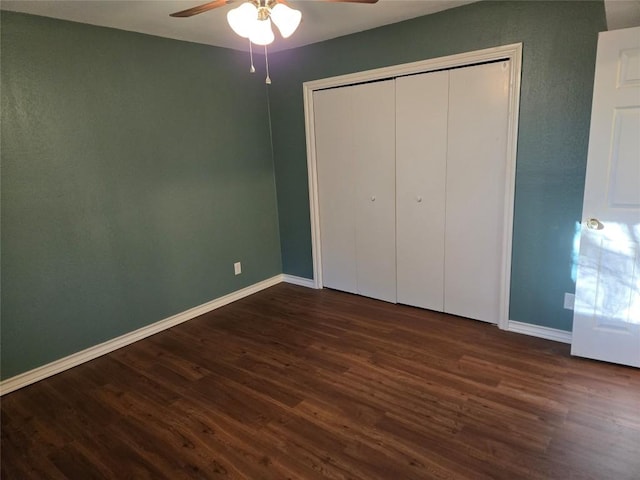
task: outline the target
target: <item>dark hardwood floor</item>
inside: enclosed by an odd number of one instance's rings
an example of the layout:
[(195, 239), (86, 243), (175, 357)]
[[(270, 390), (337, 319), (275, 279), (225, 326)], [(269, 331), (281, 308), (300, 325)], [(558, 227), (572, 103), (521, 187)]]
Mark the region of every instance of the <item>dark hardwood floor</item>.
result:
[(299, 479), (613, 479), (640, 479), (640, 370), (570, 357), (568, 345), (505, 332), (483, 323), (327, 290), (319, 291), (282, 284), (3, 397), (1, 443), (2, 479), (180, 478)]

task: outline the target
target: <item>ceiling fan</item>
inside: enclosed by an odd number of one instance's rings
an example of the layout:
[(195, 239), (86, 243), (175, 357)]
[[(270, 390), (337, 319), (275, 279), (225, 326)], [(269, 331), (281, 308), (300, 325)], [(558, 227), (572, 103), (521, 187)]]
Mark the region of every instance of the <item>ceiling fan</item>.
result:
[[(234, 0), (215, 0), (198, 6), (181, 11), (170, 14), (173, 17), (188, 17), (202, 13), (233, 3)], [(377, 0), (315, 0), (320, 1), (339, 3), (366, 3), (370, 4), (379, 2)], [(269, 1), (257, 0), (252, 2), (257, 6), (259, 5), (271, 7), (278, 3), (287, 5), (285, 0), (277, 0)]]
[[(231, 10), (227, 14), (227, 20), (233, 31), (241, 37), (249, 39), (251, 62), (250, 72), (256, 72), (253, 65), (252, 44), (263, 45), (265, 49), (265, 59), (266, 57), (266, 46), (274, 41), (275, 37), (271, 26), (272, 20), (278, 28), (282, 37), (287, 38), (294, 33), (301, 21), (301, 12), (289, 7), (286, 0), (247, 0), (238, 7)], [(198, 6), (170, 14), (171, 17), (181, 18), (194, 16), (233, 3), (234, 0), (215, 0)], [(379, 0), (316, 0), (321, 1), (339, 3), (350, 3), (373, 4)], [(267, 72), (266, 83), (271, 84), (268, 71), (268, 59), (266, 64)]]
[[(301, 20), (301, 13), (289, 7), (286, 0), (249, 0), (227, 13), (227, 19), (232, 29), (241, 37), (249, 38), (253, 44), (266, 45), (273, 42), (274, 37), (271, 27), (271, 21), (276, 24), (283, 38), (288, 38), (297, 28)], [(226, 5), (234, 2), (234, 0), (215, 0), (198, 6), (170, 14), (171, 17), (191, 17)], [(342, 3), (357, 3), (370, 4), (377, 3), (379, 0), (316, 0), (320, 1)]]

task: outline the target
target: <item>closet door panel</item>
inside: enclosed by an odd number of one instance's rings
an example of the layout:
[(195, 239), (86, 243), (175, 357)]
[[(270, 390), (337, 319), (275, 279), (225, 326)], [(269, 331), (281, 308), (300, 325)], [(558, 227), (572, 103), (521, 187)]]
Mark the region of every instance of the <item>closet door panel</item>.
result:
[(445, 193), (449, 72), (445, 71), (396, 78), (396, 179), (397, 201), (396, 209), (397, 225), (397, 301), (401, 303), (439, 311), (444, 310), (444, 263)]
[(353, 126), (353, 112), (351, 96), (352, 87), (341, 88), (314, 92), (314, 114), (321, 238), (321, 260), (324, 286), (357, 294), (355, 192), (355, 172)]
[(507, 61), (452, 70), (450, 76), (449, 126), (446, 192), (445, 263), (445, 312), (489, 322), (496, 323), (499, 316), (504, 228), (504, 215), (509, 82), (509, 66)]
[(354, 115), (352, 121), (356, 171), (355, 189), (356, 195), (356, 255), (358, 293), (367, 296), (391, 302), (396, 302), (396, 252), (395, 211), (395, 89), (393, 80), (389, 80), (353, 86), (352, 98)]

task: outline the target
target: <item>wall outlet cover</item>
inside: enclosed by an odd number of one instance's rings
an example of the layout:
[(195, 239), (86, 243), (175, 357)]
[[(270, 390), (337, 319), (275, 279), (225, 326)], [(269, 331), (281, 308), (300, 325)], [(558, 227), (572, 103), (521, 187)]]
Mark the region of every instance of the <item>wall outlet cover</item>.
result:
[(575, 298), (575, 294), (567, 293), (565, 293), (564, 298), (564, 308), (569, 310), (573, 310), (574, 308)]

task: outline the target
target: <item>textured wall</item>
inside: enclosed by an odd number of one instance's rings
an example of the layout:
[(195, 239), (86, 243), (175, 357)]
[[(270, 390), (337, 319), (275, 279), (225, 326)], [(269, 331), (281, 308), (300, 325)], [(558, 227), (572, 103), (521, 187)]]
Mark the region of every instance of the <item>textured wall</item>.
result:
[(284, 273), (312, 278), (312, 264), (302, 90), (302, 82), (338, 75), (518, 42), (523, 42), (523, 66), (517, 162), (510, 319), (567, 330), (571, 329), (571, 312), (563, 309), (563, 295), (576, 289), (571, 276), (573, 239), (576, 222), (580, 221), (598, 31), (606, 30), (603, 2), (484, 1), (443, 12), (274, 55), (271, 64), (273, 83), (270, 93), (283, 265)]
[[(2, 11), (1, 103), (2, 379), (14, 375), (130, 331), (281, 272), (277, 223), (279, 212), (282, 260), (285, 273), (311, 278), (312, 269), (302, 91), (304, 81), (523, 41), (524, 53), (516, 192), (510, 319), (571, 330), (571, 312), (562, 309), (563, 293), (575, 290), (571, 277), (573, 236), (581, 210), (597, 33), (605, 29), (603, 2), (483, 2), (271, 56), (271, 108), (278, 193), (277, 212), (263, 77), (246, 75), (246, 54), (193, 44)], [(243, 275), (233, 276), (232, 262), (243, 261)]]
[[(263, 79), (246, 74), (246, 54), (121, 31), (2, 11), (1, 27), (2, 185), (2, 379), (14, 375), (162, 319), (281, 272), (273, 164), (268, 125), (267, 99)], [(243, 275), (233, 275), (233, 261), (243, 262)]]

